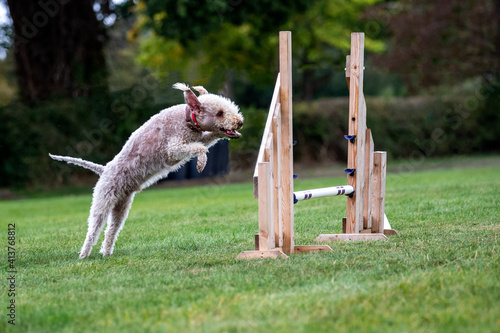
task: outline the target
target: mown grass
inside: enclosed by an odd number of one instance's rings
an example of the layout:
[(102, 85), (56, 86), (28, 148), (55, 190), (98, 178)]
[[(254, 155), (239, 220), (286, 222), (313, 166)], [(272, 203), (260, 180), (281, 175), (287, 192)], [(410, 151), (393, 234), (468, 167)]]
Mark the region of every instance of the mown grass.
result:
[[(333, 252), (292, 255), (288, 260), (264, 260), (242, 261), (234, 259), (240, 251), (253, 249), (253, 236), (257, 229), (257, 202), (252, 197), (251, 184), (170, 189), (151, 189), (137, 195), (126, 225), (121, 233), (113, 257), (102, 258), (98, 253), (101, 239), (88, 260), (76, 259), (86, 231), (86, 221), (91, 199), (90, 195), (42, 198), (0, 202), (0, 215), (2, 223), (2, 256), (6, 268), (7, 223), (16, 223), (17, 274), (16, 279), (16, 327), (7, 324), (6, 309), (8, 303), (6, 279), (2, 279), (2, 317), (0, 331), (41, 332), (394, 332), (498, 332), (500, 328), (500, 273), (499, 260), (500, 220), (500, 164), (486, 167), (425, 171), (387, 176), (386, 212), (393, 226), (401, 235), (382, 242), (332, 243)], [(297, 204), (295, 218), (296, 244), (313, 244), (313, 240), (319, 233), (340, 232), (340, 219), (345, 215), (345, 198), (325, 198)], [(343, 177), (297, 181), (296, 189), (345, 184)]]

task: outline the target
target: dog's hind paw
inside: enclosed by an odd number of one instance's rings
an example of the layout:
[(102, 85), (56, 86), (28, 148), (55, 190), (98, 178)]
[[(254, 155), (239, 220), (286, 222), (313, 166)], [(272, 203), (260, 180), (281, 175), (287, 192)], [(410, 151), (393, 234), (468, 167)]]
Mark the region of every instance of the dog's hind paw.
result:
[(113, 250), (103, 249), (101, 249), (100, 252), (101, 255), (102, 253), (103, 257), (110, 256), (113, 254)]
[(86, 242), (82, 248), (79, 255), (79, 259), (83, 259), (88, 258), (92, 250), (92, 246), (88, 244), (91, 244)]
[(89, 253), (82, 253), (84, 252), (80, 253), (79, 258), (80, 259), (86, 259), (89, 255)]

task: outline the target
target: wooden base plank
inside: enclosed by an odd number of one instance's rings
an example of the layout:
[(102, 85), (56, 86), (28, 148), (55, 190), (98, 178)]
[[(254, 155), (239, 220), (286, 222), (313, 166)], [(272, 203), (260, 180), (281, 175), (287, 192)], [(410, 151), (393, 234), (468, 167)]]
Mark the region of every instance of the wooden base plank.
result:
[(383, 231), (385, 235), (399, 235), (399, 234), (396, 230), (392, 229), (391, 225), (390, 224), (386, 215), (385, 213), (384, 215), (384, 231)]
[(288, 258), (288, 256), (280, 250), (266, 250), (264, 251), (243, 251), (235, 258), (240, 259), (251, 259), (278, 258)]
[(384, 235), (399, 235), (399, 234), (396, 230), (392, 229), (384, 229)]
[(364, 233), (360, 233), (356, 234), (322, 234), (318, 236), (315, 240), (315, 242), (320, 242), (343, 241), (358, 241), (379, 240), (383, 240), (388, 238), (384, 234), (380, 233), (370, 233), (372, 234)]
[(298, 253), (315, 252), (321, 252), (332, 251), (331, 247), (327, 245), (304, 245), (300, 246), (295, 246), (294, 248), (294, 252)]

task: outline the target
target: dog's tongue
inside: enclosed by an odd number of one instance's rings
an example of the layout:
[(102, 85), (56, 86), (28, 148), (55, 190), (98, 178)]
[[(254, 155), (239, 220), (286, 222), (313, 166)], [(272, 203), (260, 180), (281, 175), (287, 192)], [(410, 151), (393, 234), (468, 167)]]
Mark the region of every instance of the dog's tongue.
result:
[(242, 137), (241, 136), (241, 134), (235, 130), (226, 130), (226, 134), (230, 136)]

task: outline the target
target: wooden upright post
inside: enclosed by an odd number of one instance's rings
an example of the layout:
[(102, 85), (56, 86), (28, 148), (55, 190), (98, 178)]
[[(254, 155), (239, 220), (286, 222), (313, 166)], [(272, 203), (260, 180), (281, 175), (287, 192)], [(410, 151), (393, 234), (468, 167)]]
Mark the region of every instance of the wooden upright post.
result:
[[(256, 249), (252, 251), (243, 251), (236, 257), (241, 259), (262, 258), (287, 258), (286, 253), (299, 253), (315, 251), (332, 251), (328, 245), (294, 245), (293, 173), (292, 126), (292, 87), (291, 32), (280, 32), (279, 38), (280, 62), (280, 72), (276, 84), (257, 161), (257, 166), (254, 176), (254, 195), (259, 198), (259, 233), (256, 237)], [(375, 152), (371, 132), (366, 129), (366, 105), (363, 92), (364, 48), (364, 33), (352, 33), (351, 38), (351, 55), (347, 57), (346, 78), (349, 89), (349, 125), (348, 162), (348, 184), (356, 190), (347, 200), (347, 217), (343, 219), (343, 234), (323, 234), (316, 237), (316, 242), (325, 242), (337, 240), (353, 241), (386, 239), (385, 234), (397, 234), (390, 226), (384, 212), (385, 194), (385, 176), (386, 156), (385, 152)]]
[[(319, 242), (326, 242), (342, 240), (348, 241), (363, 240), (377, 240), (388, 239), (383, 233), (398, 234), (393, 230), (384, 230), (385, 159), (386, 155), (379, 153), (374, 153), (374, 145), (371, 131), (366, 128), (366, 104), (363, 92), (364, 48), (364, 33), (351, 33), (351, 55), (346, 57), (346, 79), (349, 90), (349, 130), (348, 135), (355, 136), (353, 142), (349, 138), (348, 147), (348, 162), (346, 172), (350, 173), (347, 177), (347, 183), (355, 188), (354, 197), (347, 197), (347, 217), (342, 219), (342, 234), (321, 234), (314, 241)], [(387, 228), (391, 228), (386, 219)]]
[(346, 233), (350, 234), (357, 233), (363, 228), (364, 177), (365, 169), (364, 163), (365, 153), (366, 117), (366, 107), (363, 94), (364, 45), (364, 33), (351, 33), (351, 49), (349, 74), (350, 76), (349, 85), (350, 96), (349, 101), (349, 135), (356, 135), (355, 143), (348, 143), (348, 169), (355, 169), (352, 175), (347, 175), (347, 183), (355, 188), (355, 193), (353, 197), (347, 199), (347, 212)]
[(374, 193), (372, 205), (372, 232), (377, 233), (384, 233), (385, 211), (385, 190), (386, 174), (387, 152), (375, 152), (373, 158), (374, 156), (373, 177), (373, 193)]
[(279, 36), (280, 86), (281, 118), (281, 136), (282, 160), (280, 176), (282, 177), (282, 193), (283, 245), (283, 253), (294, 253), (294, 224), (293, 201), (293, 160), (292, 137), (292, 68), (291, 45), (291, 31), (280, 31)]

